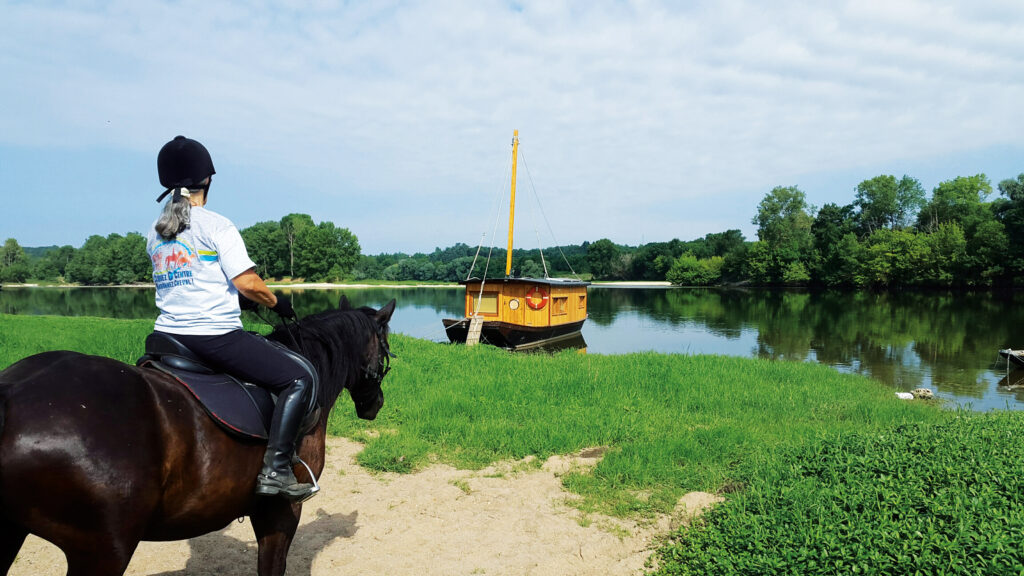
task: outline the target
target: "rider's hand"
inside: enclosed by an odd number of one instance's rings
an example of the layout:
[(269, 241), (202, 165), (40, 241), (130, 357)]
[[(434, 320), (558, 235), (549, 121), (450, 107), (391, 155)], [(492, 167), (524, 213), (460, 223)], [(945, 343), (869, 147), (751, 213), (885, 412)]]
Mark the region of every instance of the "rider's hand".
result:
[(277, 304), (270, 309), (275, 312), (280, 316), (284, 318), (295, 319), (297, 317), (290, 300), (287, 296), (277, 296)]
[(248, 298), (241, 293), (238, 294), (238, 299), (241, 310), (254, 311), (258, 309), (258, 303)]

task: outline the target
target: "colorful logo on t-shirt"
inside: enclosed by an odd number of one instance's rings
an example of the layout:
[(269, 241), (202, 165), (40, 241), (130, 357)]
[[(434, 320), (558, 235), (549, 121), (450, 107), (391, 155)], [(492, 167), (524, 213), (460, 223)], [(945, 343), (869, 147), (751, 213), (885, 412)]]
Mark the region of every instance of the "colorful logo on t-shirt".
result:
[(194, 284), (193, 277), (192, 265), (197, 259), (197, 252), (191, 247), (179, 240), (172, 240), (156, 245), (150, 255), (153, 267), (153, 278), (157, 289), (164, 289), (176, 286), (189, 285)]

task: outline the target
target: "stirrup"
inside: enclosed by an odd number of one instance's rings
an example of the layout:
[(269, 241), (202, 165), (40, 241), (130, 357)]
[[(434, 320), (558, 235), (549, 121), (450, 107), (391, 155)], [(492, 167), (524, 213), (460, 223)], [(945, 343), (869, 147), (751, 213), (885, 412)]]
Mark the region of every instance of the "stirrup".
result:
[(306, 469), (311, 479), (312, 487), (308, 493), (300, 499), (293, 500), (294, 502), (301, 503), (306, 501), (313, 497), (320, 491), (320, 487), (314, 474), (309, 466), (296, 454), (294, 454), (292, 460), (292, 464), (299, 463)]

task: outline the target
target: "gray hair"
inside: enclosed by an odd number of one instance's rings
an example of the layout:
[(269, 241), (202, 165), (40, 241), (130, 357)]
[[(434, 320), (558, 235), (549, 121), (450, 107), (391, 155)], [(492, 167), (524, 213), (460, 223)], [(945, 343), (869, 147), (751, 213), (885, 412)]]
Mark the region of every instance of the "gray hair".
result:
[[(159, 236), (166, 240), (172, 240), (190, 225), (191, 205), (187, 190), (188, 189), (175, 190), (171, 198), (165, 205), (154, 227)], [(184, 190), (184, 195), (180, 192)]]

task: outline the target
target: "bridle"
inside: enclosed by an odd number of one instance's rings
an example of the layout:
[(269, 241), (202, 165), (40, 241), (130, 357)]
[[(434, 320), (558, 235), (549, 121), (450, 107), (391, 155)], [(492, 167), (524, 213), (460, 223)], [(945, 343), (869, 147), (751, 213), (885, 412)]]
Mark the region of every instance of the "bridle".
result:
[(368, 362), (364, 369), (364, 377), (368, 380), (374, 381), (379, 387), (383, 379), (390, 370), (390, 359), (397, 357), (391, 350), (383, 329), (380, 325), (375, 323), (378, 352), (377, 365), (373, 366)]

